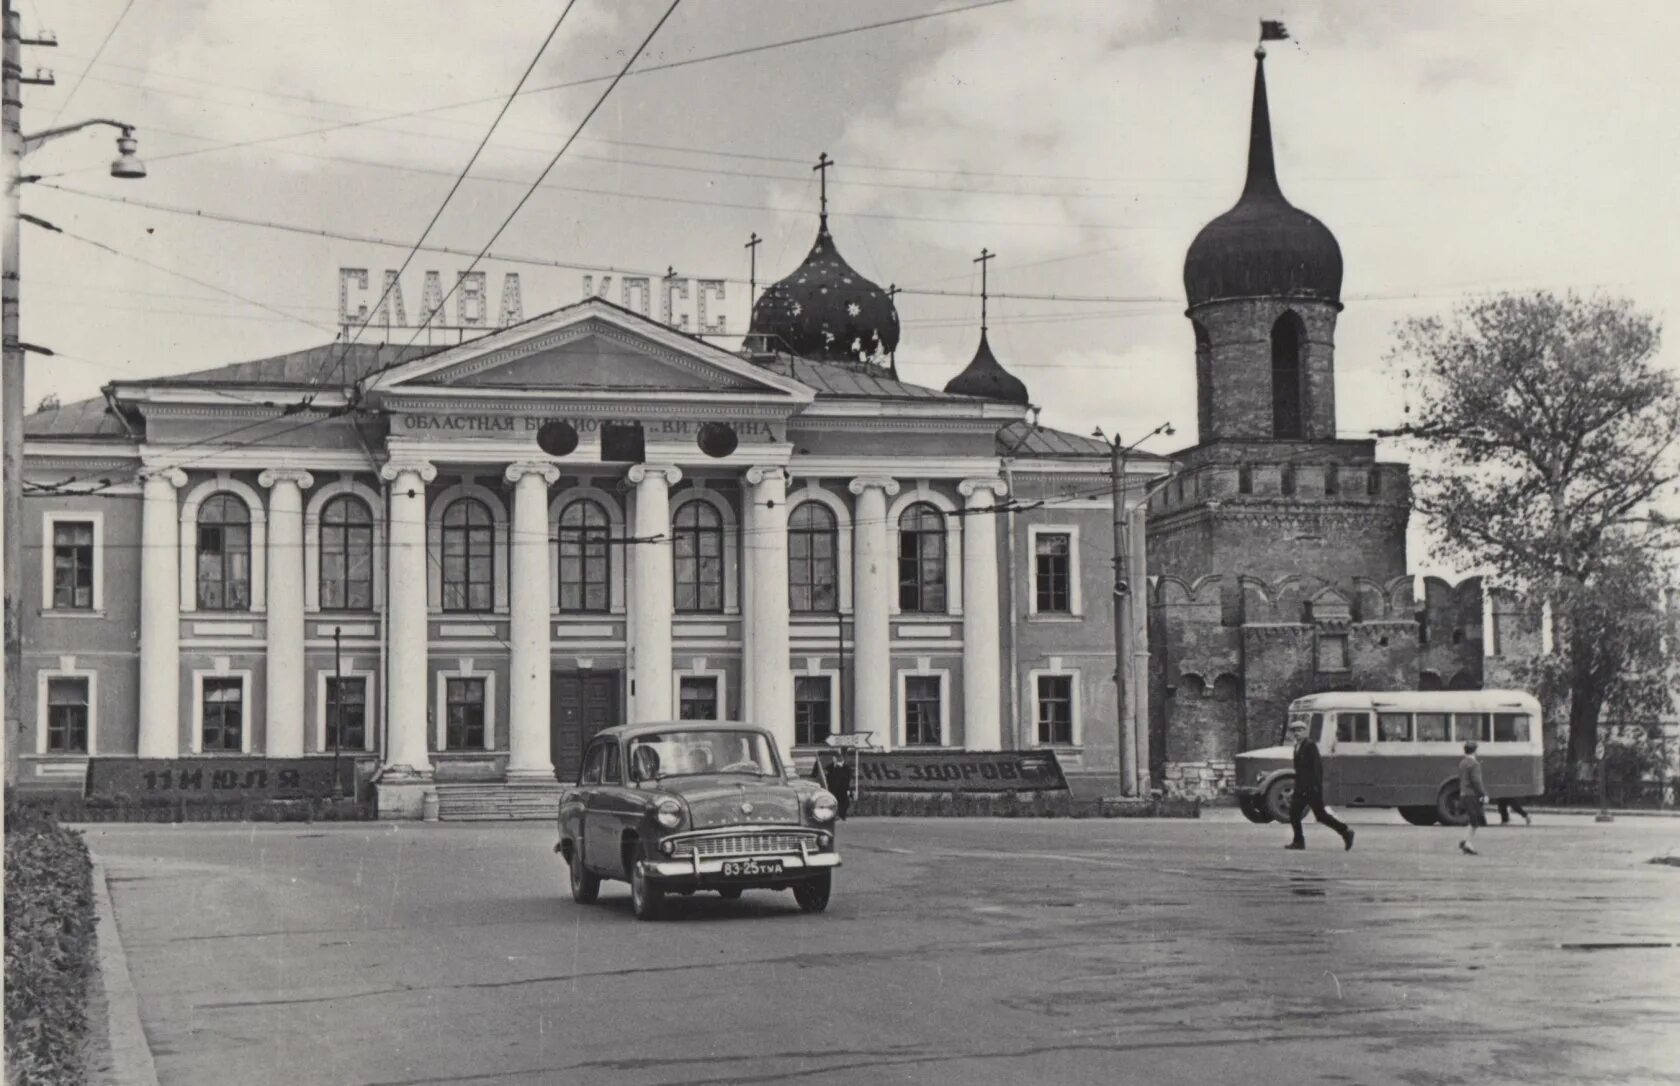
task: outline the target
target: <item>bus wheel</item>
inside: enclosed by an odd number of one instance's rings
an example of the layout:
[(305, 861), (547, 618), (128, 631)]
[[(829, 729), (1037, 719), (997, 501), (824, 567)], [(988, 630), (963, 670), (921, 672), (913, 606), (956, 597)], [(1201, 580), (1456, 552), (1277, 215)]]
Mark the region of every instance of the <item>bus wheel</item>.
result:
[(1264, 808), (1274, 821), (1286, 824), (1290, 822), (1290, 806), (1295, 786), (1294, 775), (1285, 775), (1274, 780), (1268, 787), (1264, 796)]
[(1400, 815), (1408, 823), (1415, 826), (1430, 826), (1438, 824), (1440, 820), (1438, 813), (1433, 806), (1404, 806), (1399, 808)]
[(1458, 786), (1456, 782), (1449, 782), (1441, 787), (1434, 809), (1440, 823), (1445, 825), (1462, 826), (1468, 824), (1468, 818), (1461, 806)]
[(1251, 822), (1259, 824), (1271, 823), (1272, 819), (1265, 807), (1261, 798), (1257, 796), (1240, 796), (1239, 801), (1239, 807), (1244, 816)]

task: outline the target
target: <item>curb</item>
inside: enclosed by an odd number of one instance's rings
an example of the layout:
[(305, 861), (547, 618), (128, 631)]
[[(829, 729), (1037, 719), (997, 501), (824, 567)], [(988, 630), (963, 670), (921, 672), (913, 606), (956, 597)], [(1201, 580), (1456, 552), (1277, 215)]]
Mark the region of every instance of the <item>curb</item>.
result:
[[(1616, 818), (1628, 817), (1639, 818), (1680, 818), (1680, 809), (1626, 809), (1610, 808), (1609, 813)], [(1562, 807), (1544, 807), (1532, 806), (1527, 808), (1531, 814), (1596, 817), (1600, 813), (1598, 808)]]
[(106, 1026), (111, 1056), (111, 1068), (103, 1080), (111, 1086), (158, 1086), (156, 1067), (139, 1015), (137, 994), (134, 989), (117, 925), (104, 867), (96, 862), (93, 866), (93, 881), (98, 938), (98, 966), (106, 1000), (107, 1014)]

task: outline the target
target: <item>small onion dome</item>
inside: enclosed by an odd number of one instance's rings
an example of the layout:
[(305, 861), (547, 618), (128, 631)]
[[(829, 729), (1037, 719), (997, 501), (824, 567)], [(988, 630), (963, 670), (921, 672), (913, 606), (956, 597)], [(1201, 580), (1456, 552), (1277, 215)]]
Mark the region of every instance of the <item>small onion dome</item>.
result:
[(801, 265), (788, 276), (767, 288), (753, 307), (750, 332), (775, 337), (786, 350), (799, 357), (821, 361), (853, 362), (883, 359), (896, 349), (900, 331), (896, 308), (886, 291), (854, 270), (837, 251), (824, 214), (814, 246)]
[(974, 358), (962, 372), (950, 380), (944, 387), (944, 392), (1007, 402), (1025, 406), (1029, 404), (1028, 390), (1023, 382), (1008, 372), (998, 361), (990, 348), (986, 333), (983, 329), (982, 335)]
[(1190, 307), (1214, 300), (1250, 297), (1296, 297), (1338, 302), (1343, 273), (1342, 253), (1333, 234), (1320, 220), (1288, 203), (1278, 183), (1273, 155), (1263, 60), (1258, 58), (1255, 78), (1247, 177), (1243, 193), (1233, 208), (1204, 226), (1191, 245), (1185, 261), (1184, 282)]

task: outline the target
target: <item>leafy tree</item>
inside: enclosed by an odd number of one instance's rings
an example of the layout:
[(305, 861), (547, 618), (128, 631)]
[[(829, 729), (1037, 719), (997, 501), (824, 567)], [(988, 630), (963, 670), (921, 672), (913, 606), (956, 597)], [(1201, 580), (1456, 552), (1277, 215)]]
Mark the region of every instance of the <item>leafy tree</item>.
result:
[(1418, 440), (1426, 457), (1413, 500), (1454, 560), (1490, 570), (1507, 585), (1551, 601), (1559, 660), (1547, 683), (1567, 689), (1570, 771), (1594, 759), (1598, 722), (1607, 707), (1619, 713), (1640, 700), (1632, 677), (1659, 651), (1643, 614), (1660, 595), (1662, 554), (1680, 539), (1680, 525), (1659, 510), (1680, 477), (1680, 398), (1674, 375), (1657, 361), (1661, 326), (1626, 300), (1539, 292), (1481, 297), (1461, 304), (1447, 317), (1419, 317), (1400, 323), (1391, 357), (1415, 397), (1399, 435)]

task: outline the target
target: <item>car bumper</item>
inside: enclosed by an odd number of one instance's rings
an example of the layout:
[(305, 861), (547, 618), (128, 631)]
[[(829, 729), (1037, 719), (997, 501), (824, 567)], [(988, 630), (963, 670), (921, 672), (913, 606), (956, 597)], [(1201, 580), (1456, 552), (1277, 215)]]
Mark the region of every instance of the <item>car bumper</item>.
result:
[[(665, 884), (688, 885), (771, 886), (791, 883), (821, 871), (831, 870), (842, 866), (838, 853), (825, 852), (766, 856), (701, 857), (697, 855), (659, 861), (640, 861), (643, 877)], [(781, 861), (782, 872), (747, 876), (723, 875), (724, 863), (736, 863), (750, 860)]]

